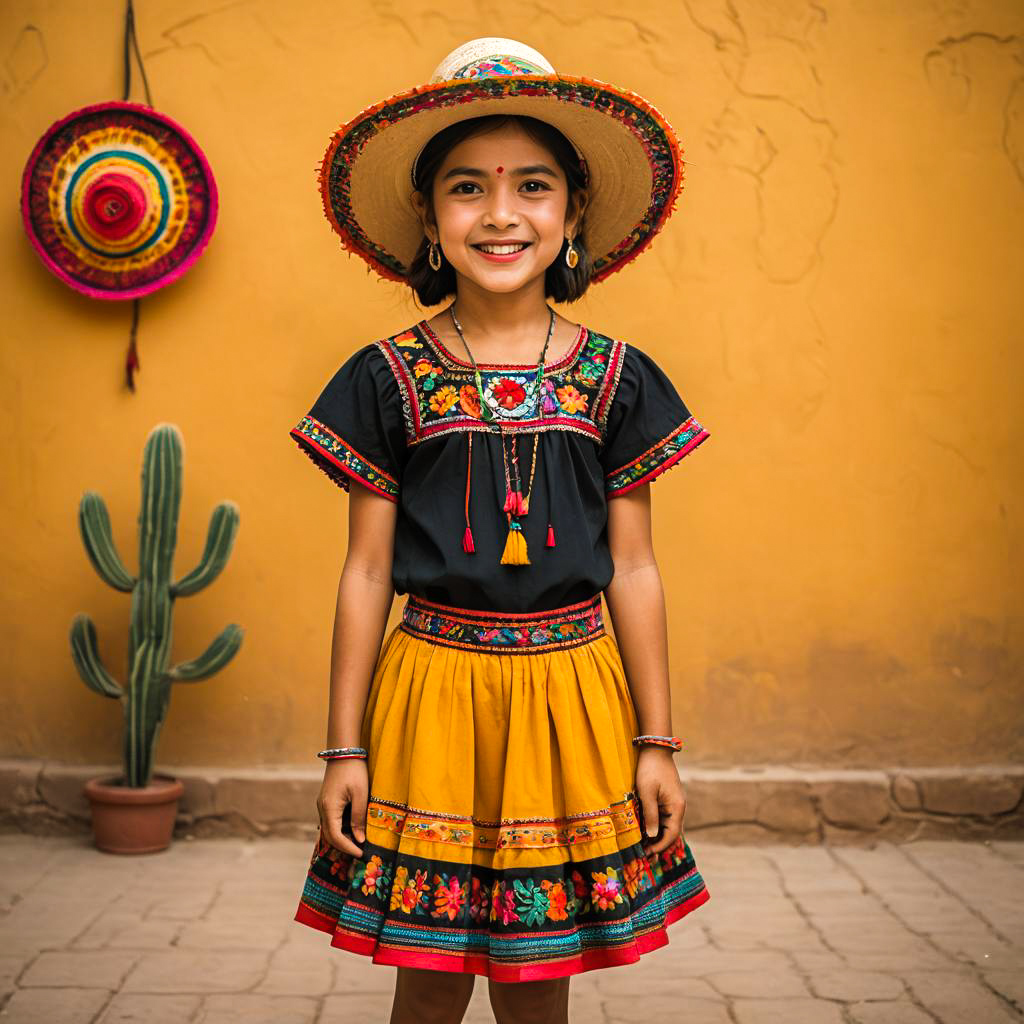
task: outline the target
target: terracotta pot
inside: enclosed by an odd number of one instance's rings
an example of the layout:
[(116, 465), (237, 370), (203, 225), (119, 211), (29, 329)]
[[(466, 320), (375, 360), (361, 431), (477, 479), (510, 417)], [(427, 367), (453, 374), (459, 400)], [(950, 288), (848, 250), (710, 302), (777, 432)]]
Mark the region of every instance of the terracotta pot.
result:
[(162, 851), (170, 845), (179, 802), (185, 787), (180, 780), (170, 776), (154, 774), (146, 787), (134, 788), (124, 785), (124, 776), (90, 779), (85, 783), (84, 791), (91, 804), (93, 833), (96, 847), (106, 852), (122, 854), (140, 854)]

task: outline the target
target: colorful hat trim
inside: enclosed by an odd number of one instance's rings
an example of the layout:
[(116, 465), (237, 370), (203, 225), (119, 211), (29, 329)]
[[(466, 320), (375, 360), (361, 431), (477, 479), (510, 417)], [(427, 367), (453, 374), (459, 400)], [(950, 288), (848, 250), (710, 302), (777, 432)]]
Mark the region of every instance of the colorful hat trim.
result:
[[(591, 109), (613, 118), (627, 129), (644, 150), (650, 175), (650, 199), (640, 219), (604, 252), (593, 252), (593, 284), (626, 266), (649, 246), (675, 208), (683, 183), (682, 147), (668, 122), (654, 106), (632, 92), (589, 78), (524, 71), (531, 63), (518, 57), (494, 55), (459, 68), (460, 79), (433, 82), (390, 97), (370, 107), (335, 131), (317, 173), (325, 215), (346, 249), (362, 258), (383, 278), (404, 283), (407, 264), (363, 228), (352, 200), (352, 173), (364, 148), (380, 133), (421, 112), (441, 110), (464, 111), (475, 105), (464, 117), (507, 112), (504, 101), (536, 98)], [(586, 139), (572, 140), (578, 150), (585, 151)], [(535, 116), (546, 119), (539, 105)], [(487, 108), (491, 101), (499, 103), (493, 111)]]

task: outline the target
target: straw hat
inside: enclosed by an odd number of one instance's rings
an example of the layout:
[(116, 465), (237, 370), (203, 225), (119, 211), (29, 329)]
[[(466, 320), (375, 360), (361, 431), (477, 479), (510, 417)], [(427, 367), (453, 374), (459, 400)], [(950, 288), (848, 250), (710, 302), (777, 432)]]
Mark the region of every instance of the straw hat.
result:
[(197, 143), (181, 125), (150, 107), (132, 103), (111, 101), (79, 109), (52, 124), (35, 145), (23, 171), (21, 208), (24, 228), (42, 263), (70, 287), (93, 298), (109, 300), (135, 299), (168, 285), (192, 267), (211, 238), (217, 218), (218, 194), (212, 170)]
[(412, 205), (412, 170), (422, 149), (437, 132), (458, 121), (493, 114), (533, 116), (558, 128), (572, 142), (588, 170), (589, 200), (584, 218), (583, 240), (593, 260), (593, 284), (625, 266), (647, 247), (671, 214), (682, 185), (682, 150), (672, 127), (652, 104), (630, 91), (594, 79), (558, 74), (543, 55), (520, 41), (489, 36), (467, 42), (444, 57), (427, 84), (396, 94), (366, 109), (334, 132), (317, 174), (325, 213), (345, 248), (358, 255), (384, 278), (402, 282), (423, 238), (422, 224)]

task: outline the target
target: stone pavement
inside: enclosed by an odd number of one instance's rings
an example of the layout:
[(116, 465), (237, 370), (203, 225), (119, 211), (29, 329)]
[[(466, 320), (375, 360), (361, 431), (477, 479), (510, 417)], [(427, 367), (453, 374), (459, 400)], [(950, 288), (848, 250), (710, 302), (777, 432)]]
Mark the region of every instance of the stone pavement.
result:
[[(670, 943), (635, 964), (576, 975), (572, 980), (571, 1021), (599, 1024), (663, 1021), (702, 1024), (995, 1024), (1024, 1020), (1024, 843), (1006, 841), (881, 843), (871, 848), (820, 846), (733, 846), (701, 841), (699, 833), (687, 835), (712, 900), (669, 928)], [(161, 854), (130, 858), (98, 853), (85, 838), (43, 838), (9, 833), (0, 839), (0, 1024), (359, 1024), (387, 1021), (396, 970), (331, 947), (327, 936), (292, 921), (312, 847), (306, 840), (181, 840)], [(466, 1024), (492, 1021), (485, 979), (478, 977)]]

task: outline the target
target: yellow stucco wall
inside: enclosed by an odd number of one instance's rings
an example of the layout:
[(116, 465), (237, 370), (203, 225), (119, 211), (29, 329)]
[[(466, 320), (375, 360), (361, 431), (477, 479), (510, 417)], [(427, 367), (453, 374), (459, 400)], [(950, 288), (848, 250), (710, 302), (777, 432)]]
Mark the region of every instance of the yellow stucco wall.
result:
[(134, 569), (141, 446), (154, 423), (173, 420), (185, 434), (186, 471), (177, 574), (198, 561), (211, 508), (225, 497), (240, 503), (242, 524), (230, 566), (212, 588), (175, 606), (174, 661), (195, 657), (228, 621), (247, 629), (242, 651), (223, 674), (175, 691), (157, 765), (310, 763), (324, 738), (328, 656), (335, 590), (346, 544), (346, 498), (296, 450), (286, 434), (336, 366), (356, 347), (420, 317), (410, 295), (343, 253), (323, 218), (313, 176), (332, 129), (366, 105), (423, 80), (460, 41), (489, 33), (520, 38), (544, 52), (559, 70), (614, 81), (651, 98), (679, 131), (690, 167), (676, 214), (645, 256), (561, 312), (648, 350), (667, 370), (713, 437), (654, 485), (657, 540), (668, 597), (675, 722), (688, 763), (798, 762), (837, 765), (975, 762), (1021, 757), (1021, 518), (1022, 240), (1024, 236), (1024, 10), (1018, 2), (655, 2), (535, 5), (354, 4), (139, 0), (136, 17), (155, 106), (186, 125), (206, 151), (221, 187), (220, 220), (210, 248), (187, 277), (141, 302), (139, 392), (121, 386), (131, 303), (100, 303), (77, 295), (44, 270), (23, 236), (17, 199), (22, 168), (36, 139), (55, 119), (85, 104), (121, 97), (122, 2), (51, 4), (11, 0), (0, 7), (0, 166), (7, 202), (0, 213), (3, 272), (3, 422), (2, 755), (116, 763), (121, 749), (119, 708), (85, 690), (68, 656), (68, 625), (78, 610), (94, 615), (106, 664), (123, 677), (130, 599), (105, 587), (88, 564), (77, 529), (77, 500), (90, 487), (107, 498), (120, 551)]

